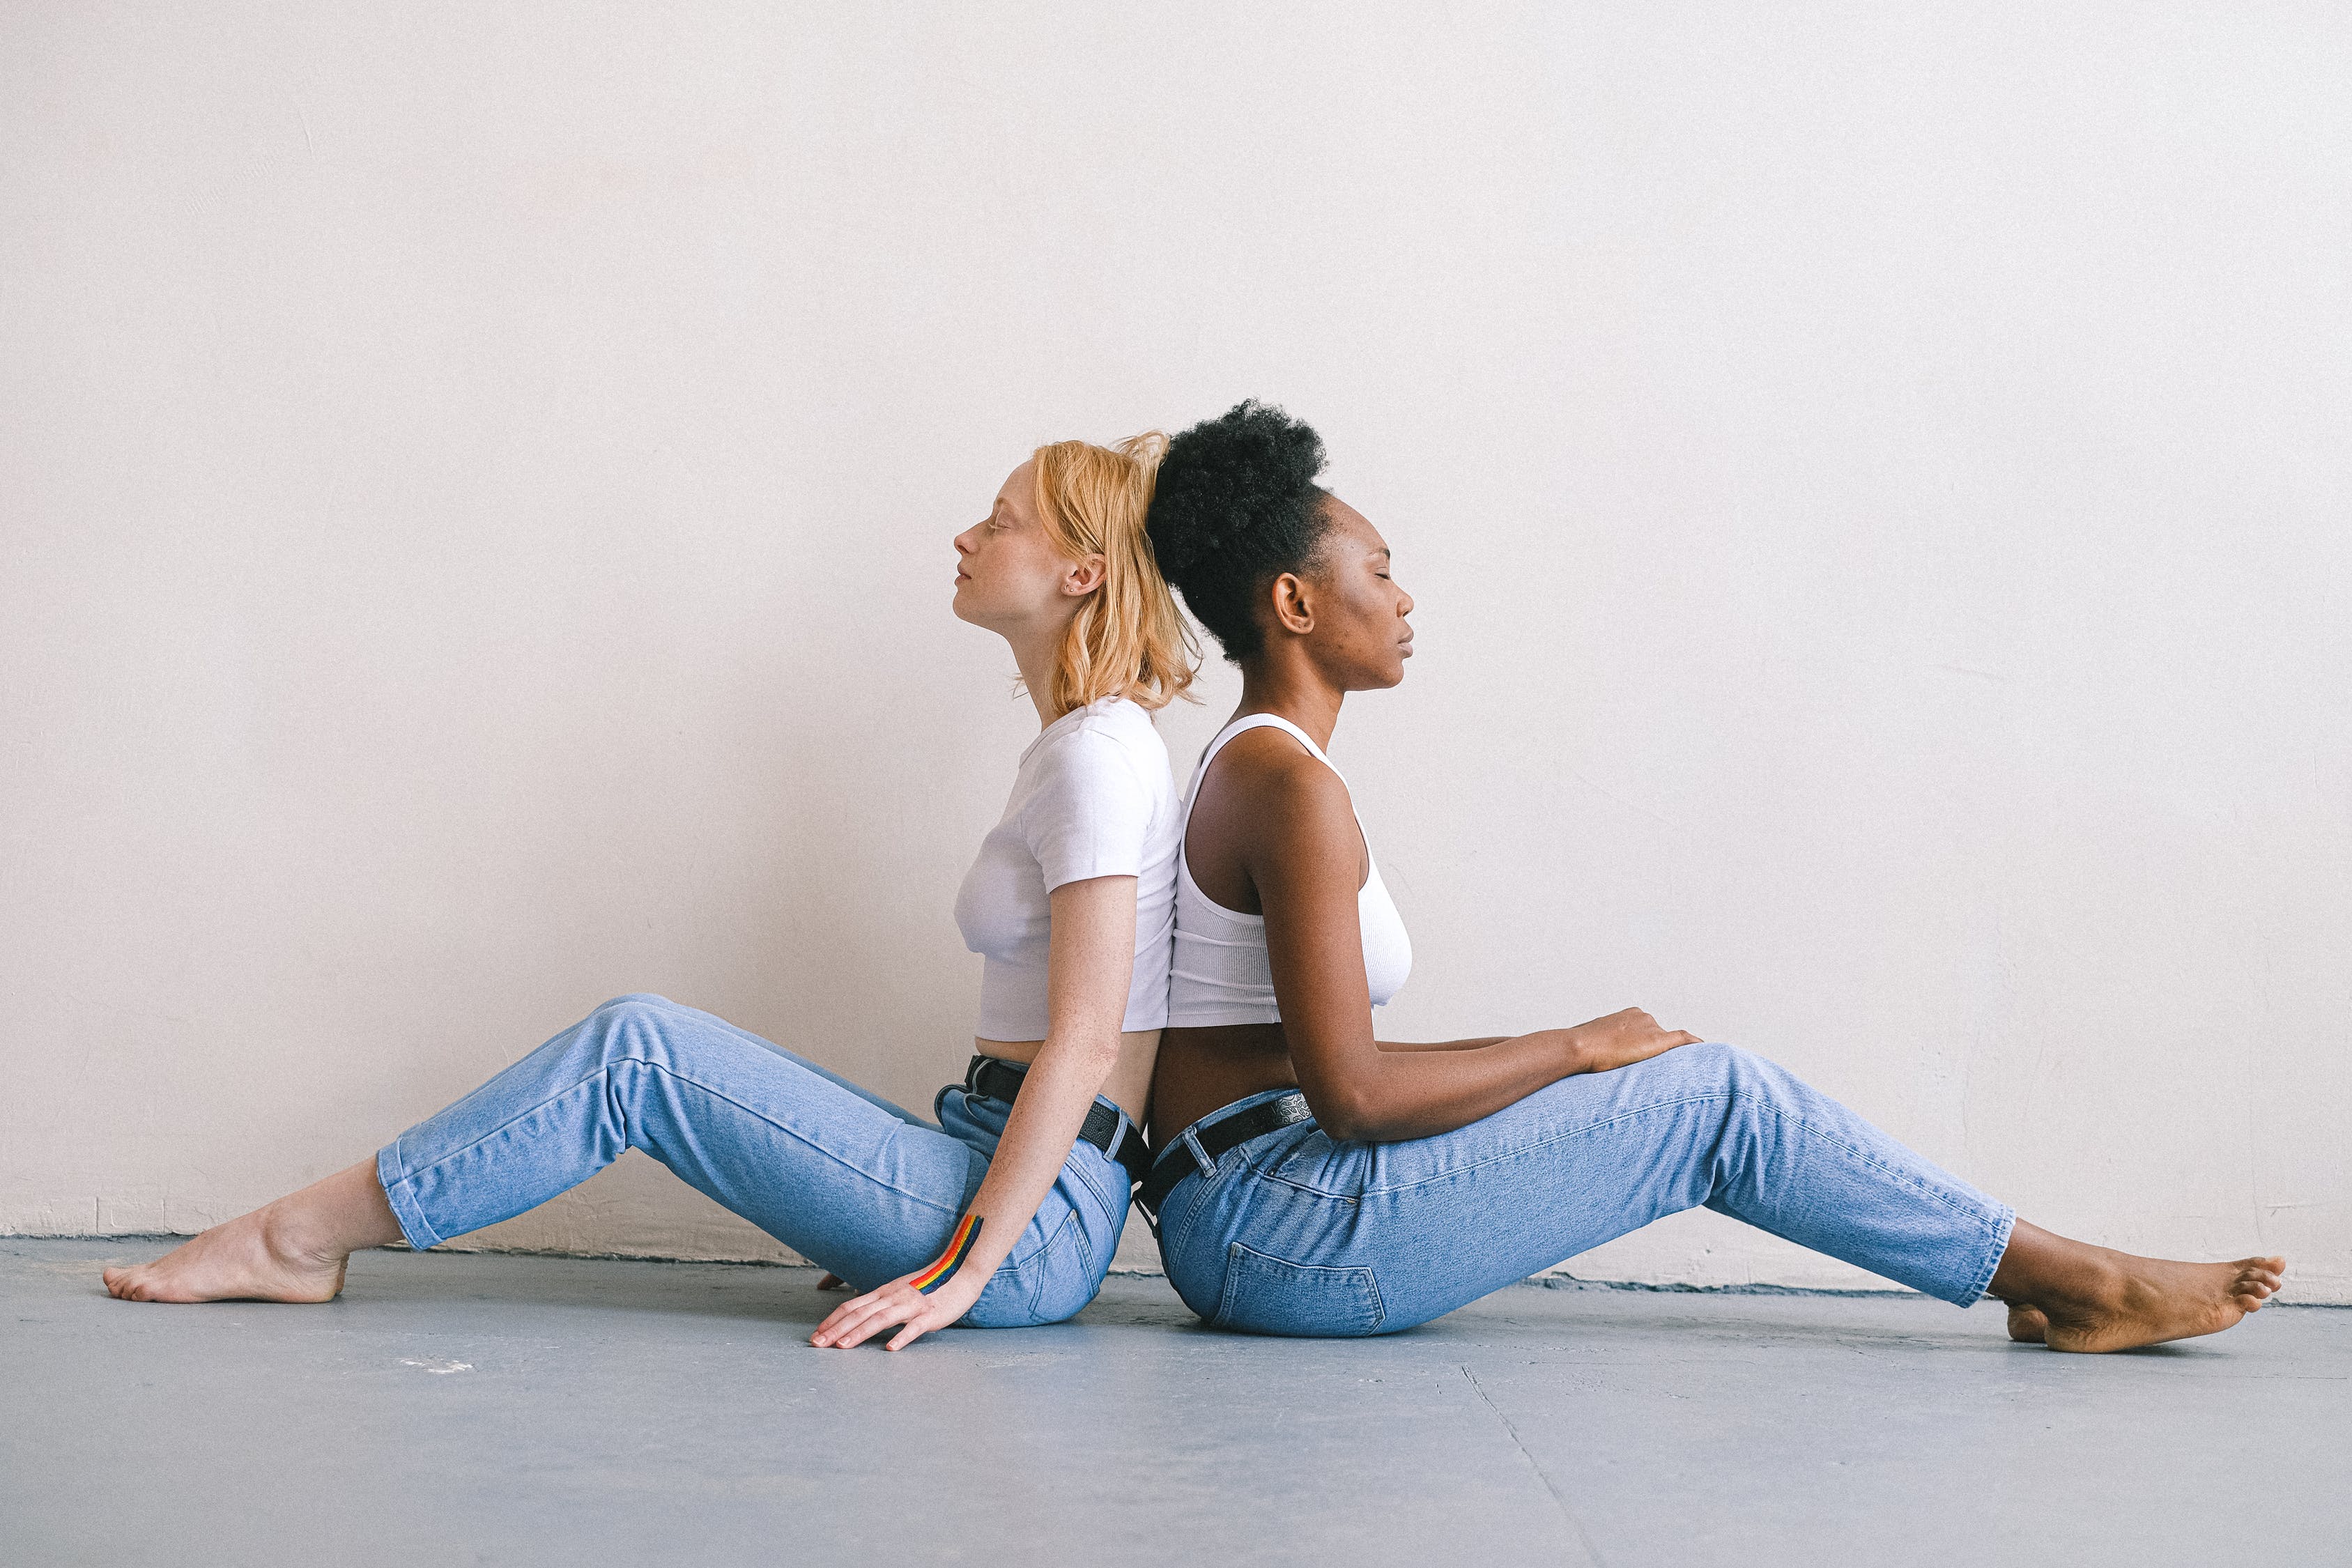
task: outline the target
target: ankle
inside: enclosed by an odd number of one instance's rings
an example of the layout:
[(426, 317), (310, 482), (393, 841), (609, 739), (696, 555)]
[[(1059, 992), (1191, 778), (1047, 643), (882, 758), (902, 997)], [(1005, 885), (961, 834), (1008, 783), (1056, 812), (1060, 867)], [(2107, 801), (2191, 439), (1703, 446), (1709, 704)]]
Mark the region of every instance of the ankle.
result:
[(264, 1247), (281, 1263), (297, 1266), (332, 1266), (347, 1258), (352, 1248), (341, 1245), (331, 1226), (324, 1225), (299, 1201), (301, 1194), (292, 1194), (266, 1205), (257, 1215)]
[(2104, 1248), (2085, 1247), (2083, 1256), (2072, 1260), (2048, 1295), (2056, 1302), (2074, 1311), (2108, 1314), (2119, 1311), (2127, 1305), (2131, 1279), (2121, 1257)]

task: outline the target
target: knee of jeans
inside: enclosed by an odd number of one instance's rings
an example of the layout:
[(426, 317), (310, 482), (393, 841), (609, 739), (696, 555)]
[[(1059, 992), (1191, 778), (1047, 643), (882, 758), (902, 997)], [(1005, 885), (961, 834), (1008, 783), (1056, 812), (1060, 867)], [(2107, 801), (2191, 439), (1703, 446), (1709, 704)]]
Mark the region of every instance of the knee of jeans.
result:
[(653, 1026), (677, 1005), (665, 997), (653, 994), (628, 994), (609, 999), (599, 1006), (591, 1016), (598, 1026), (591, 1034), (608, 1054), (617, 1046), (625, 1056), (636, 1054), (630, 1047), (661, 1039), (660, 1032)]
[(1693, 1061), (1705, 1074), (1709, 1087), (1719, 1087), (1733, 1093), (1736, 1099), (1750, 1100), (1782, 1097), (1793, 1081), (1787, 1070), (1768, 1058), (1741, 1047), (1717, 1042), (1706, 1042), (1678, 1048), (1675, 1055), (1694, 1052), (1704, 1053)]
[(1702, 1041), (1677, 1047), (1667, 1053), (1663, 1059), (1689, 1077), (1710, 1086), (1729, 1085), (1747, 1074), (1756, 1058), (1742, 1047), (1720, 1042)]
[(632, 993), (614, 996), (599, 1005), (595, 1011), (602, 1014), (614, 1009), (653, 1005), (667, 1007), (676, 1005), (669, 999), (657, 994), (643, 993)]
[(1744, 1047), (1721, 1042), (1699, 1042), (1673, 1049), (1663, 1059), (1677, 1067), (1693, 1088), (1708, 1092), (1721, 1091), (1738, 1099), (1741, 1091), (1766, 1088), (1773, 1069), (1769, 1060)]

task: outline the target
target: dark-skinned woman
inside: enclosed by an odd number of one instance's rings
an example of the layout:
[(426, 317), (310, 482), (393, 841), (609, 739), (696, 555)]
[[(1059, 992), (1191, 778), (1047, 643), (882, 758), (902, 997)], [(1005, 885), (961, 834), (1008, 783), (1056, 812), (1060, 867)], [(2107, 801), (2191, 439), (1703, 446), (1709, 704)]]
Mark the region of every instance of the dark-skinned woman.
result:
[(1372, 1012), (1404, 983), (1412, 951), (1342, 778), (1324, 754), (1348, 692), (1395, 687), (1412, 650), (1411, 599), (1394, 579), (1390, 547), (1368, 520), (1316, 483), (1325, 455), (1315, 432), (1277, 409), (1247, 402), (1179, 436), (1162, 465), (1147, 527), (1162, 572), (1244, 675), (1240, 707), (1201, 759), (1185, 798), (1168, 1024), (1155, 1067), (1150, 1110), (1156, 1161), (1144, 1185), (1171, 1280), (1191, 1307), (1214, 1325), (1268, 1333), (1345, 1335), (1394, 1331), (1429, 1320), (1662, 1216), (1701, 1205), (1963, 1307), (1989, 1294), (2009, 1303), (2011, 1335), (2067, 1351), (2105, 1351), (2219, 1331), (2257, 1309), (2281, 1285), (2281, 1258), (2202, 1265), (2138, 1258), (2058, 1237), (1931, 1163), (1769, 1060), (1624, 1011), (1571, 1027), (1420, 1045), (1376, 1039)]

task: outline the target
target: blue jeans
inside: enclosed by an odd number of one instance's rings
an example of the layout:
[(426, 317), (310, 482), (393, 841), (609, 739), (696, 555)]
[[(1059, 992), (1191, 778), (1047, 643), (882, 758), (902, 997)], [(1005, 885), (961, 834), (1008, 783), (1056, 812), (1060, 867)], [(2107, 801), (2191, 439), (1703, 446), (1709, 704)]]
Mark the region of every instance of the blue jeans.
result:
[[(1702, 1205), (1961, 1306), (1981, 1297), (2009, 1241), (2015, 1212), (1938, 1168), (1771, 1062), (1736, 1047), (1702, 1042), (1616, 1070), (1569, 1077), (1453, 1133), (1391, 1143), (1333, 1141), (1310, 1121), (1250, 1140), (1176, 1184), (1160, 1211), (1162, 1261), (1186, 1304), (1213, 1325), (1276, 1335), (1366, 1335), (1415, 1326), (1668, 1214)], [(1275, 1089), (1225, 1106), (1197, 1127), (1284, 1091)]]
[[(523, 1212), (575, 1185), (632, 1147), (645, 1150), (698, 1189), (863, 1292), (921, 1268), (938, 1256), (983, 1179), (1011, 1106), (950, 1084), (938, 1094), (934, 1125), (715, 1016), (648, 994), (610, 1000), (465, 1098), (403, 1133), (377, 1155), (377, 1173), (408, 1243), (420, 1249)], [(1097, 1293), (1124, 1226), (1130, 1185), (1125, 1170), (1091, 1144), (1079, 1141), (1026, 1230), (961, 1322), (979, 1327), (1024, 1326), (1057, 1321), (1076, 1312)]]

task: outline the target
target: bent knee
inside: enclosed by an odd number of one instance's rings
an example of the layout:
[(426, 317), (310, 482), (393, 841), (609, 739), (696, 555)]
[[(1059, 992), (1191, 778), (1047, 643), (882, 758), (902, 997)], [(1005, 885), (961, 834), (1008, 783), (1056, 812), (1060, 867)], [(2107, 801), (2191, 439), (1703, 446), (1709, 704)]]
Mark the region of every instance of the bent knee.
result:
[(678, 1005), (663, 995), (647, 993), (633, 993), (614, 996), (599, 1005), (590, 1016), (614, 1024), (624, 1024), (632, 1019), (645, 1019), (675, 1014)]
[(587, 1020), (586, 1037), (596, 1043), (606, 1056), (635, 1057), (658, 1052), (667, 1044), (681, 1010), (678, 1005), (662, 995), (638, 992), (613, 997), (598, 1006)]
[(1728, 1085), (1752, 1080), (1775, 1069), (1769, 1060), (1742, 1047), (1718, 1041), (1703, 1041), (1679, 1047), (1664, 1054), (1662, 1059), (1699, 1081)]

